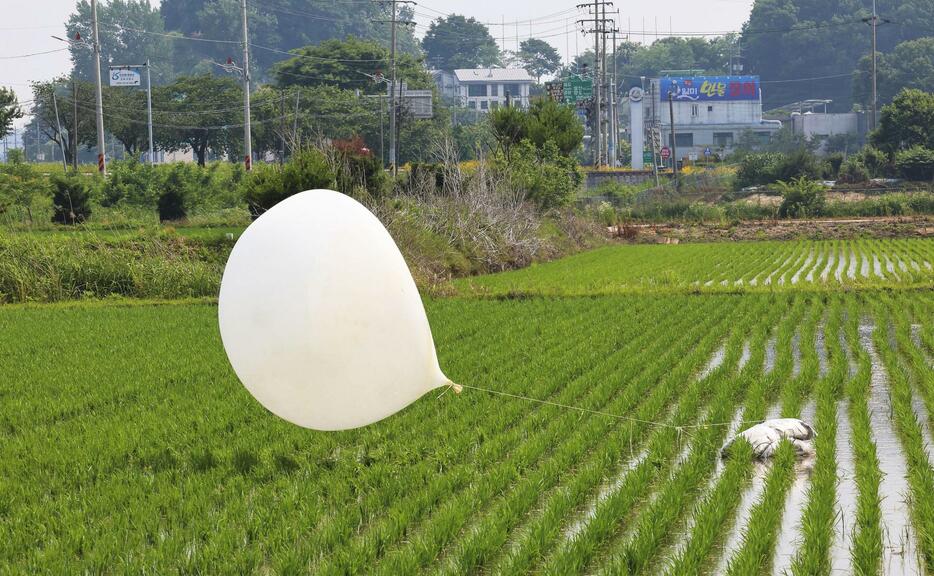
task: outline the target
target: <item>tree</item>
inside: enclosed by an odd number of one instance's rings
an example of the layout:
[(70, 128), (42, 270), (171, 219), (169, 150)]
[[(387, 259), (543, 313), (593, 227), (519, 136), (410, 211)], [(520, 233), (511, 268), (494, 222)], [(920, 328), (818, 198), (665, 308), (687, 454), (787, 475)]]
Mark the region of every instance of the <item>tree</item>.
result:
[[(75, 115), (75, 104), (74, 89), (71, 79), (61, 77), (50, 81), (32, 83), (33, 101), (32, 114), (39, 124), (40, 131), (49, 139), (61, 144), (65, 154), (66, 163), (70, 164), (81, 144), (92, 146), (96, 144), (95, 97), (93, 85), (89, 82), (77, 81), (77, 133), (74, 129)], [(58, 117), (55, 110), (56, 101), (58, 106)]]
[(242, 90), (237, 81), (229, 77), (221, 77), (205, 74), (198, 76), (185, 76), (177, 78), (172, 84), (157, 89), (158, 96), (157, 100), (162, 102), (163, 108), (158, 114), (154, 112), (154, 123), (158, 124), (157, 137), (161, 147), (169, 152), (191, 148), (199, 165), (204, 166), (208, 150), (220, 154), (233, 151), (238, 147), (242, 125)]
[[(105, 73), (109, 65), (143, 64), (150, 59), (152, 67), (151, 74), (155, 83), (171, 80), (175, 74), (173, 63), (175, 58), (174, 49), (177, 41), (166, 36), (163, 20), (158, 9), (153, 7), (148, 0), (112, 0), (106, 3), (100, 2), (97, 7), (101, 53), (101, 65)], [(78, 33), (83, 40), (92, 39), (90, 4), (87, 0), (80, 0), (66, 25), (69, 38), (75, 38)], [(70, 49), (75, 74), (79, 79), (90, 81), (94, 79), (94, 56), (87, 44), (73, 43)]]
[[(879, 103), (889, 103), (903, 88), (930, 89), (934, 84), (934, 36), (900, 43), (890, 54), (877, 54), (877, 87)], [(853, 82), (854, 99), (868, 109), (871, 105), (871, 58), (868, 54), (860, 60)]]
[(5, 137), (12, 129), (13, 125), (13, 121), (23, 116), (22, 110), (19, 107), (15, 92), (11, 89), (0, 87), (0, 138)]
[[(250, 56), (255, 78), (263, 78), (274, 63), (284, 59), (280, 52), (351, 36), (369, 39), (389, 48), (391, 26), (386, 23), (390, 18), (390, 8), (387, 2), (310, 2), (306, 0), (277, 0), (273, 2), (248, 2), (251, 41), (256, 45)], [(240, 0), (163, 0), (160, 9), (165, 21), (165, 28), (187, 37), (240, 41)], [(239, 45), (195, 41), (179, 43), (180, 59), (179, 72), (188, 74), (209, 69), (211, 61), (222, 61), (239, 55)], [(403, 53), (415, 56), (419, 51), (418, 42), (407, 27), (397, 27), (397, 47)], [(402, 20), (412, 20), (414, 15), (408, 6), (399, 9), (398, 17)]]
[(508, 162), (510, 158), (510, 149), (528, 136), (527, 126), (528, 122), (527, 113), (516, 107), (503, 107), (492, 111), (489, 115), (489, 125), (494, 139)]
[(546, 98), (542, 98), (533, 101), (528, 112), (527, 131), (529, 139), (542, 150), (547, 142), (552, 142), (557, 148), (560, 153), (566, 156), (578, 149), (583, 141), (584, 129), (575, 112), (570, 106), (562, 105)]
[[(297, 85), (304, 86), (334, 86), (346, 90), (359, 90), (368, 94), (387, 93), (387, 84), (373, 78), (377, 77), (388, 78), (390, 51), (374, 41), (349, 37), (344, 40), (327, 40), (318, 45), (305, 47), (293, 50), (295, 57), (279, 62), (272, 67), (271, 74), (277, 86), (283, 88)], [(402, 54), (397, 59), (397, 79), (405, 82), (412, 89), (426, 89), (433, 86), (432, 80), (418, 60), (410, 54)]]
[(498, 47), (487, 27), (473, 18), (466, 18), (460, 15), (453, 14), (443, 18), (439, 18), (431, 23), (422, 41), (422, 46), (427, 55), (428, 63), (434, 68), (446, 70), (492, 66), (501, 61)]
[(898, 151), (915, 146), (920, 146), (934, 150), (934, 93), (913, 89), (904, 89), (896, 96), (891, 103), (882, 107), (878, 128), (870, 134), (870, 139), (873, 145), (885, 152), (891, 157)]
[(534, 38), (530, 38), (521, 42), (518, 57), (522, 64), (523, 68), (536, 78), (536, 82), (539, 83), (543, 75), (555, 73), (561, 67), (561, 58), (556, 49), (544, 40)]
[[(103, 108), (107, 118), (105, 125), (106, 130), (114, 136), (124, 147), (127, 154), (135, 157), (144, 150), (148, 150), (148, 117), (145, 91), (128, 87), (105, 87), (103, 93)], [(157, 110), (161, 103), (157, 100), (153, 105)]]

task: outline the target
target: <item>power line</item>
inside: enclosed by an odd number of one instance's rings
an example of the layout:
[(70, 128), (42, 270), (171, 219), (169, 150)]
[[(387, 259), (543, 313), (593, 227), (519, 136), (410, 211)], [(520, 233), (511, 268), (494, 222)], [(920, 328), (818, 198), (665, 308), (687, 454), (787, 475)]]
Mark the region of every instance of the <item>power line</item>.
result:
[(59, 48), (53, 50), (19, 55), (11, 56), (0, 56), (0, 60), (18, 59), (31, 57), (49, 54), (61, 52), (69, 50), (66, 48)]

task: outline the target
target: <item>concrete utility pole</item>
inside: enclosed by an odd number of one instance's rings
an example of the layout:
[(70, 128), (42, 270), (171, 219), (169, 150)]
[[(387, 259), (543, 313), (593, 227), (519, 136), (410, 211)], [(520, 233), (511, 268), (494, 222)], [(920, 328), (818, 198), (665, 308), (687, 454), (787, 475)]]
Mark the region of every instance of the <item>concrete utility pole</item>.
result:
[(674, 117), (673, 106), (673, 94), (670, 90), (668, 93), (670, 120), (671, 148), (671, 155), (673, 171), (673, 176), (675, 183), (676, 190), (680, 189), (678, 174), (678, 165), (676, 149), (676, 137)]
[(106, 176), (106, 162), (105, 158), (106, 152), (105, 146), (103, 117), (102, 96), (102, 86), (100, 56), (100, 45), (98, 28), (97, 5), (97, 0), (91, 0), (93, 35), (94, 67), (96, 86), (96, 117), (97, 137), (98, 159), (98, 171), (101, 176)]
[(873, 0), (871, 21), (872, 37), (871, 44), (872, 54), (871, 58), (872, 78), (872, 97), (871, 129), (875, 129), (877, 120), (877, 25), (878, 17), (876, 11), (876, 2)]
[(72, 162), (74, 171), (77, 172), (78, 168), (78, 94), (77, 81), (73, 72), (72, 85), (73, 83), (73, 126), (70, 145), (71, 145), (73, 156)]
[(609, 31), (606, 26), (605, 10), (607, 5), (612, 6), (613, 2), (605, 0), (595, 0), (591, 3), (577, 5), (578, 8), (587, 8), (592, 10), (593, 18), (579, 20), (578, 23), (582, 24), (592, 22), (595, 26), (589, 30), (581, 30), (585, 33), (594, 33), (594, 62), (593, 81), (594, 107), (592, 140), (594, 151), (594, 166), (598, 167), (604, 164), (605, 158), (605, 147), (603, 141), (604, 134), (608, 131), (602, 126), (604, 119), (604, 92), (606, 81), (606, 37)]
[(252, 168), (251, 116), (250, 107), (250, 77), (249, 54), (249, 44), (247, 18), (247, 5), (246, 0), (241, 0), (242, 24), (243, 60), (243, 73), (244, 111), (244, 155), (245, 169), (249, 172)]
[[(391, 17), (389, 21), (377, 21), (391, 24), (390, 69), (389, 99), (390, 131), (389, 162), (391, 171), (394, 176), (397, 171), (397, 118), (398, 114), (396, 57), (397, 39), (396, 26), (401, 23), (409, 25), (414, 23), (408, 20), (399, 20), (397, 16), (397, 4), (415, 4), (414, 0), (379, 0), (390, 3)], [(400, 84), (398, 92), (399, 100), (402, 96), (402, 88)]]
[(397, 172), (396, 126), (397, 115), (396, 94), (396, 40), (397, 8), (396, 4), (397, 0), (391, 0), (391, 37), (390, 60), (391, 75), (390, 92), (390, 139), (389, 160), (391, 172), (394, 176)]
[(147, 76), (147, 105), (148, 127), (149, 149), (149, 163), (151, 167), (154, 162), (154, 150), (153, 127), (152, 117), (151, 94), (151, 81), (150, 62), (148, 58), (145, 65), (146, 66)]

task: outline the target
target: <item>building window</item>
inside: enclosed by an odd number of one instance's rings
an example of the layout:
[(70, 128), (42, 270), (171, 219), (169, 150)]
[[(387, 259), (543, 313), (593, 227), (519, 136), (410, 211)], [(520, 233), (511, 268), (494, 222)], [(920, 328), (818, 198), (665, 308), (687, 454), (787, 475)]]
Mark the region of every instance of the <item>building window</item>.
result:
[(477, 107), (477, 102), (472, 100), (468, 102), (468, 108), (471, 109), (476, 109)]
[(488, 108), (488, 101), (484, 100), (482, 101), (480, 101), (480, 108), (483, 110), (487, 110)]
[(730, 148), (733, 146), (734, 138), (734, 134), (731, 132), (713, 132), (713, 142), (714, 146), (722, 148)]
[(707, 107), (707, 111), (709, 112), (713, 112), (713, 107), (712, 105), (708, 105)]
[(521, 96), (521, 89), (519, 84), (504, 84), (503, 87), (504, 90), (502, 94), (504, 96), (507, 91), (511, 98), (516, 98)]
[(699, 108), (697, 104), (693, 104), (691, 108), (691, 113), (692, 117), (697, 117), (699, 114)]
[(473, 97), (479, 97), (488, 95), (487, 90), (487, 84), (468, 84), (468, 96)]
[(771, 136), (770, 132), (764, 131), (758, 131), (754, 133), (760, 145), (764, 145), (768, 144), (771, 140)]
[[(675, 133), (675, 142), (676, 146), (680, 148), (687, 147), (693, 147), (693, 133), (687, 132), (689, 133)], [(671, 139), (669, 134), (669, 143), (670, 145)]]
[(490, 103), (490, 107), (492, 110), (496, 110), (498, 108), (499, 102), (497, 101), (491, 101)]

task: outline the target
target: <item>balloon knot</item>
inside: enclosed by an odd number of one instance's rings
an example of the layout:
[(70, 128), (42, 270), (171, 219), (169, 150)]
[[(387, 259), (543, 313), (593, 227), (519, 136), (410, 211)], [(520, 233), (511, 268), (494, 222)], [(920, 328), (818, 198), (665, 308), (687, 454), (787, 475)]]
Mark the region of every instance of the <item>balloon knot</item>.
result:
[(448, 385), (456, 394), (460, 394), (463, 390), (463, 386), (455, 383), (449, 380)]

